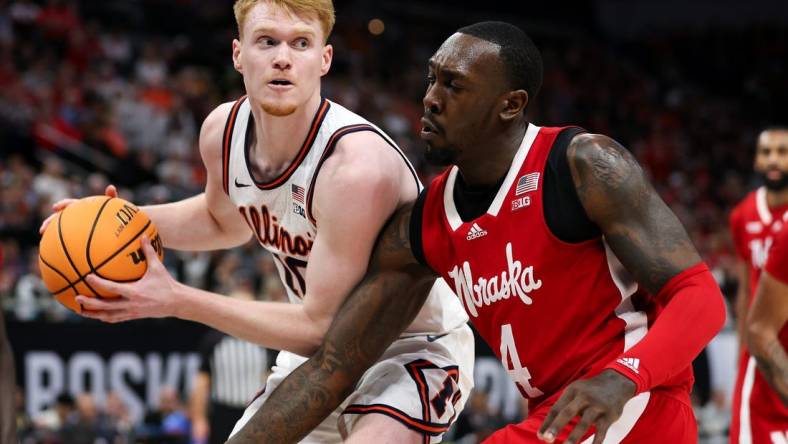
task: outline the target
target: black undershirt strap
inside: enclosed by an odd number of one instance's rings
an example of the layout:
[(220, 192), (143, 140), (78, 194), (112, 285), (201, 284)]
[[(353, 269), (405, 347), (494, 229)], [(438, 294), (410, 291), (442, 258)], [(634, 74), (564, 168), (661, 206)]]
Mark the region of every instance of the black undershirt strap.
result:
[[(551, 232), (560, 240), (570, 243), (578, 243), (601, 236), (601, 229), (589, 219), (579, 199), (572, 177), (567, 155), (568, 146), (575, 136), (585, 131), (578, 127), (570, 127), (565, 129), (558, 135), (551, 148), (544, 171), (543, 210), (546, 223)], [(482, 216), (489, 208), (504, 180), (505, 176), (494, 185), (487, 187), (468, 187), (458, 172), (453, 193), (454, 202), (461, 219), (466, 222)], [(410, 226), (410, 242), (415, 258), (424, 265), (427, 266), (423, 249), (422, 228), (423, 206), (428, 189), (424, 188), (413, 209)]]
[(575, 136), (586, 131), (578, 127), (570, 127), (562, 130), (554, 142), (545, 167), (544, 176), (543, 206), (545, 219), (547, 225), (553, 234), (562, 241), (570, 243), (577, 243), (592, 239), (601, 235), (601, 229), (589, 219), (579, 199), (572, 177), (567, 155), (567, 150), (570, 143)]
[(486, 213), (504, 181), (506, 176), (504, 176), (495, 184), (490, 186), (474, 187), (468, 186), (464, 181), (460, 172), (458, 172), (456, 178), (453, 193), (454, 202), (461, 219), (466, 222), (477, 218)]
[[(578, 243), (600, 236), (602, 231), (588, 217), (580, 201), (572, 178), (567, 155), (568, 146), (575, 136), (586, 131), (578, 127), (570, 127), (563, 130), (556, 138), (550, 151), (544, 173), (543, 207), (546, 224), (552, 233), (560, 240), (570, 243)], [(456, 208), (462, 220), (466, 222), (477, 218), (484, 214), (490, 206), (505, 178), (501, 178), (498, 183), (489, 187), (468, 187), (458, 172), (453, 193)]]

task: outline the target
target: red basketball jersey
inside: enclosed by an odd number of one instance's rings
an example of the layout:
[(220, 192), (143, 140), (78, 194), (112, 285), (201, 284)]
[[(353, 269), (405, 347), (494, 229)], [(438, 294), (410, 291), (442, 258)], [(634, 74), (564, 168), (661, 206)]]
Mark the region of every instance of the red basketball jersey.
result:
[(767, 205), (766, 189), (762, 187), (750, 193), (732, 210), (730, 218), (730, 228), (737, 254), (739, 258), (749, 265), (750, 273), (750, 296), (753, 296), (758, 283), (761, 271), (768, 257), (769, 251), (773, 241), (774, 234), (779, 231), (788, 217), (788, 205), (772, 209)]
[(784, 284), (788, 285), (788, 229), (782, 229), (774, 235), (773, 247), (770, 251), (769, 257), (764, 267), (767, 272), (773, 277)]
[[(788, 434), (788, 410), (757, 368), (756, 363), (744, 347), (740, 352), (738, 374), (734, 389), (732, 406), (731, 443), (739, 444), (770, 442), (772, 433)], [(730, 227), (738, 257), (749, 265), (749, 294), (751, 303), (758, 285), (761, 273), (774, 250), (772, 246), (788, 217), (788, 206), (768, 208), (766, 188), (762, 187), (747, 195), (733, 210), (730, 217)], [(788, 344), (788, 332), (784, 329), (780, 336), (783, 344)]]
[[(625, 276), (623, 268), (600, 236), (580, 243), (567, 243), (557, 238), (549, 229), (544, 217), (543, 180), (548, 155), (563, 128), (541, 128), (531, 124), (500, 188), (488, 211), (476, 219), (463, 221), (457, 211), (453, 196), (458, 169), (453, 166), (434, 180), (423, 199), (421, 228), (423, 259), (453, 287), (478, 331), (498, 356), (523, 395), (535, 406), (561, 390), (565, 385), (579, 378), (592, 376), (642, 339), (660, 308), (652, 297), (641, 291), (633, 280)], [(692, 383), (691, 367), (667, 380), (665, 385), (686, 387), (688, 391)], [(636, 371), (639, 363), (633, 359), (625, 364)], [(569, 143), (569, 138), (563, 137), (560, 143)]]

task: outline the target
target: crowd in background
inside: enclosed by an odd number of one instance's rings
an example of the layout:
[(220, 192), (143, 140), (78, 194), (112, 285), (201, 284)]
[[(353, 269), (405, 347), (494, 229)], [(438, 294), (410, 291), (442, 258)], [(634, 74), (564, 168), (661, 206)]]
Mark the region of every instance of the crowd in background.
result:
[[(241, 96), (243, 83), (230, 62), (230, 42), (236, 31), (226, 2), (205, 2), (199, 10), (188, 0), (177, 1), (191, 29), (155, 28), (164, 18), (149, 15), (145, 26), (131, 14), (147, 2), (101, 2), (0, 0), (0, 256), (0, 304), (7, 317), (22, 321), (85, 322), (55, 302), (44, 288), (37, 268), (38, 227), (56, 201), (68, 197), (101, 194), (108, 183), (118, 184), (120, 196), (140, 205), (178, 200), (201, 192), (206, 175), (196, 145), (202, 119), (218, 104)], [(635, 154), (664, 199), (681, 219), (730, 301), (735, 293), (734, 253), (727, 226), (727, 212), (756, 184), (751, 167), (756, 135), (764, 125), (784, 123), (788, 91), (785, 58), (788, 48), (785, 28), (747, 27), (723, 30), (683, 31), (627, 40), (535, 32), (532, 37), (542, 49), (545, 65), (544, 87), (529, 111), (533, 122), (542, 125), (574, 124), (614, 137)], [(323, 95), (356, 111), (385, 129), (402, 147), (427, 181), (433, 173), (421, 160), (418, 134), (427, 58), (453, 29), (425, 24), (387, 23), (388, 31), (380, 36), (370, 35), (365, 22), (343, 22), (338, 1), (339, 23), (331, 41), (335, 48), (334, 67), (323, 83)], [(253, 243), (235, 250), (209, 253), (166, 252), (165, 263), (177, 280), (223, 294), (266, 300), (284, 300), (284, 292), (269, 256)], [(78, 442), (47, 437), (53, 423), (73, 434), (88, 420), (110, 442), (143, 426), (123, 420), (123, 407), (108, 399), (99, 410), (89, 397), (74, 399), (64, 396), (45, 417), (22, 420), (33, 442)], [(494, 413), (484, 411), (484, 399), (473, 399), (460, 423), (470, 432), (497, 426)], [(175, 399), (162, 404), (180, 412), (178, 393), (170, 393)], [(158, 415), (159, 425), (166, 423), (167, 412)], [(118, 19), (119, 14), (129, 14), (130, 20)], [(178, 418), (169, 422), (178, 431)]]

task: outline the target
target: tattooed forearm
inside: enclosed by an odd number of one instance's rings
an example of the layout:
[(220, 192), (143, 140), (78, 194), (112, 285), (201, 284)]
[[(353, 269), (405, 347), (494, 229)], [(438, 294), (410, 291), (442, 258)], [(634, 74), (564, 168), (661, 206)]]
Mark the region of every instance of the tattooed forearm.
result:
[(433, 281), (433, 277), (417, 280), (403, 272), (381, 272), (363, 281), (340, 309), (321, 346), (312, 357), (288, 376), (271, 395), (244, 428), (230, 440), (230, 444), (253, 443), (286, 443), (299, 441), (324, 420), (352, 391), (356, 382), (361, 376), (412, 321), (426, 298)]
[(623, 147), (604, 135), (582, 134), (575, 137), (571, 143), (567, 154), (578, 196), (590, 219), (600, 227), (608, 244), (625, 267), (643, 287), (654, 295), (671, 278), (701, 260), (682, 225), (649, 183), (634, 157)]
[(370, 266), (370, 271), (339, 309), (317, 352), (288, 376), (274, 391), (243, 429), (230, 440), (230, 444), (261, 443), (286, 443), (299, 441), (322, 422), (352, 391), (363, 374), (414, 319), (426, 299), (434, 280), (432, 273), (416, 264), (410, 253), (408, 241), (409, 211), (400, 213), (387, 226), (378, 241)]
[(762, 355), (755, 355), (756, 351), (752, 350), (758, 366), (767, 381), (780, 397), (784, 405), (788, 408), (788, 356), (779, 339), (775, 337), (766, 345)]

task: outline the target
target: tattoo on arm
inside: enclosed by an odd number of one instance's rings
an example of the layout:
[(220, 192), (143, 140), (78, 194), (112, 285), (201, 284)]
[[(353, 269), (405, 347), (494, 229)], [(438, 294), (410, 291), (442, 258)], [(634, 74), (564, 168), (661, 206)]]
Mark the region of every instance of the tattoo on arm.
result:
[(274, 391), (245, 427), (230, 440), (230, 444), (255, 443), (278, 443), (297, 442), (323, 421), (352, 391), (362, 375), (413, 320), (426, 299), (435, 278), (431, 272), (418, 265), (410, 253), (409, 236), (410, 210), (406, 208), (398, 212), (380, 236), (371, 260), (370, 271), (339, 309), (318, 351), (308, 360), (289, 375)]
[(780, 342), (779, 338), (775, 338), (766, 345), (764, 356), (754, 355), (758, 366), (767, 381), (773, 389), (777, 392), (785, 406), (788, 406), (788, 355)]
[(661, 199), (647, 180), (636, 160), (625, 148), (606, 136), (591, 134), (582, 134), (575, 137), (569, 147), (567, 154), (578, 196), (590, 219), (600, 227), (608, 244), (625, 267), (644, 288), (653, 294), (659, 291), (665, 283), (685, 269), (702, 261), (678, 219)]

